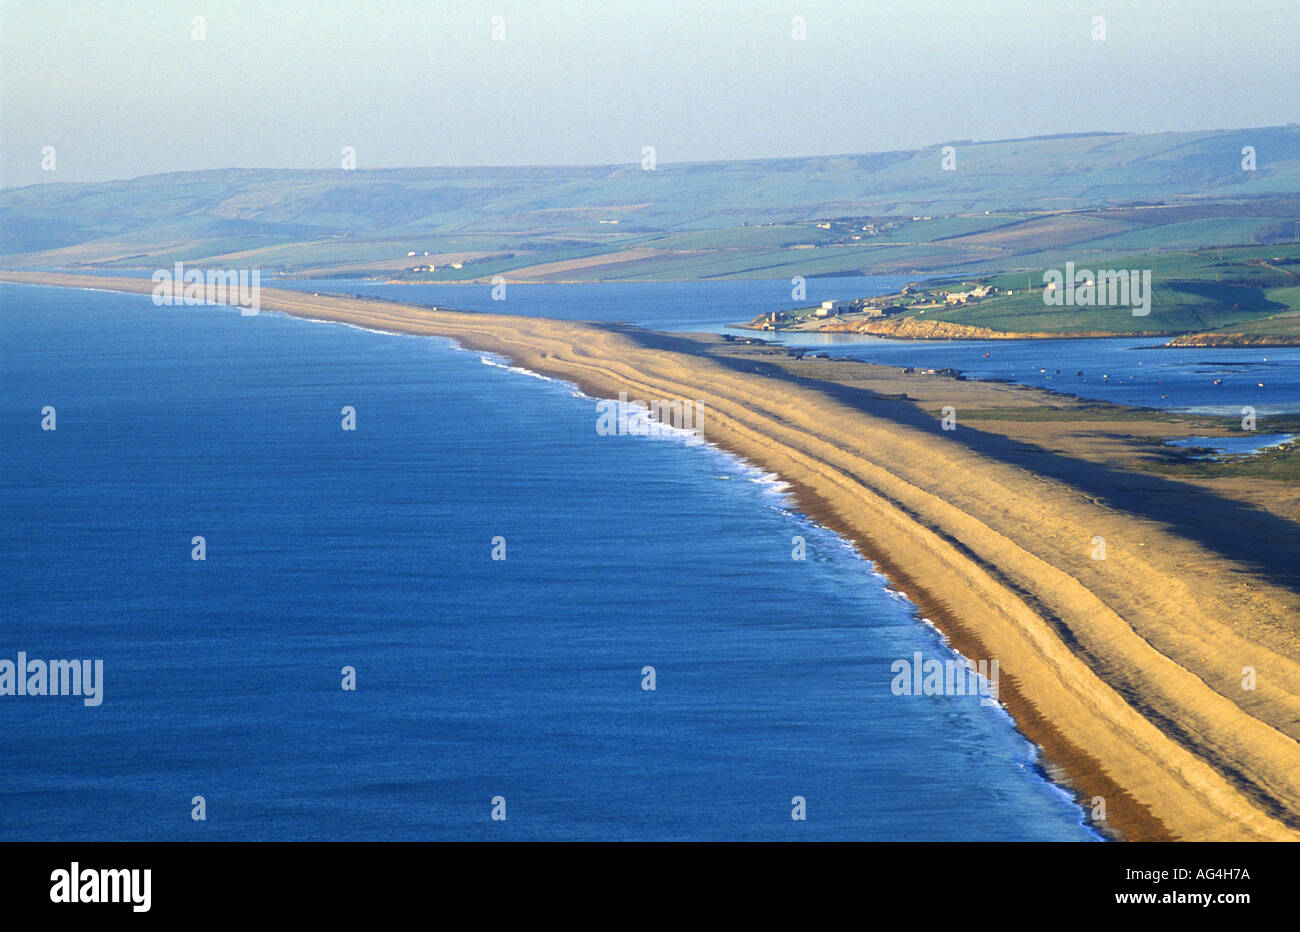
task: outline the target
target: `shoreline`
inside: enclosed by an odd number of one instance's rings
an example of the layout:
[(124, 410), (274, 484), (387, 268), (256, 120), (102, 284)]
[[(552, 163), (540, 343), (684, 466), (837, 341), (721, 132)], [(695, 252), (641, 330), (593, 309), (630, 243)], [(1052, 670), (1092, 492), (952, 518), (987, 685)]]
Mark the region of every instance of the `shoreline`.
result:
[[(742, 454), (705, 440), (705, 445), (743, 467), (754, 471), (774, 485), (774, 492), (808, 523), (833, 535), (865, 563), (872, 574), (885, 588), (907, 602), (917, 623), (932, 630), (951, 651), (974, 663), (981, 653), (979, 640), (956, 623), (938, 625), (928, 613), (944, 619), (949, 613), (938, 604), (922, 605), (912, 593), (914, 587), (898, 580), (908, 578), (901, 570), (888, 569), (883, 558), (865, 552), (861, 544), (846, 532), (837, 529), (835, 518), (800, 488)], [(1091, 818), (1089, 802), (1070, 774), (1086, 757), (1068, 750), (1055, 729), (1017, 696), (1012, 686), (1009, 691), (1000, 690), (997, 702), (1015, 730), (1035, 749), (1036, 757), (1032, 768), (1039, 778), (1059, 791), (1079, 808), (1079, 824), (1090, 830), (1102, 841), (1122, 841), (1126, 839), (1117, 827), (1108, 821), (1098, 822)], [(589, 394), (577, 383), (558, 376), (546, 375), (516, 364), (499, 354), (471, 348), (453, 341), (461, 351), (480, 354), (480, 358), (489, 364), (535, 378), (561, 382), (574, 388), (578, 397), (598, 401), (600, 396)], [(1142, 811), (1130, 811), (1132, 802), (1124, 802), (1125, 820), (1141, 828), (1143, 841), (1169, 841), (1174, 839), (1161, 823)], [(1106, 781), (1107, 797), (1127, 796), (1120, 787)], [(1034, 727), (1027, 729), (1022, 723), (1022, 715), (1035, 718)], [(1057, 756), (1069, 756), (1073, 767), (1058, 762)], [(367, 332), (406, 335), (396, 331), (367, 330)], [(314, 322), (331, 323), (313, 318), (304, 318)], [(1057, 748), (1057, 753), (1049, 753), (1048, 746)], [(1046, 735), (1047, 744), (1040, 743)]]
[[(449, 337), (469, 349), (496, 354), (537, 373), (571, 382), (593, 397), (693, 398), (705, 401), (708, 441), (783, 479), (801, 512), (848, 540), (966, 656), (1001, 659), (1003, 700), (1021, 732), (1045, 750), (1047, 772), (1079, 797), (1105, 796), (1108, 819), (1103, 826), (1131, 839), (1300, 839), (1300, 746), (1286, 728), (1298, 719), (1300, 676), (1281, 636), (1248, 624), (1240, 631), (1224, 631), (1243, 612), (1293, 619), (1291, 593), (1254, 578), (1249, 597), (1235, 602), (1234, 568), (1205, 563), (1193, 570), (1211, 577), (1204, 585), (1176, 563), (1159, 562), (1159, 543), (1180, 543), (1178, 536), (1143, 525), (1141, 533), (1157, 546), (1142, 554), (1125, 543), (1126, 516), (1087, 501), (1058, 481), (997, 460), (878, 411), (845, 403), (792, 376), (757, 375), (689, 348), (691, 341), (653, 332), (552, 320), (452, 312), (396, 303), (266, 288), (262, 304), (268, 310), (387, 331)], [(1195, 653), (1213, 648), (1236, 660), (1244, 648), (1261, 670), (1261, 694), (1242, 701), (1168, 647), (1168, 621), (1182, 609), (1177, 629)], [(0, 281), (150, 294), (151, 280), (0, 271)], [(1071, 543), (1059, 539), (1065, 527), (1106, 531), (1115, 541), (1111, 566), (1075, 564)], [(1121, 578), (1102, 578), (1113, 566)]]
[(784, 335), (837, 334), (912, 342), (979, 342), (1132, 339), (1164, 340), (1159, 346), (1143, 347), (1151, 349), (1205, 349), (1274, 347), (1281, 348), (1300, 346), (1300, 337), (1263, 336), (1259, 337), (1237, 334), (1218, 334), (1201, 331), (1176, 332), (1172, 331), (1083, 332), (1065, 331), (1057, 333), (1044, 331), (998, 331), (942, 321), (920, 321), (915, 318), (885, 318), (896, 322), (895, 326), (872, 329), (848, 327), (785, 327), (768, 329), (750, 322), (727, 325), (728, 329), (771, 334), (778, 340)]
[[(725, 325), (730, 330), (772, 334), (776, 340), (783, 334), (842, 333), (911, 342), (975, 342), (1116, 339), (1162, 339), (1167, 341), (1145, 349), (1300, 348), (1300, 337), (1254, 336), (1243, 334), (1220, 334), (1214, 331), (1162, 331), (1090, 332), (1000, 331), (943, 321), (922, 321), (912, 317), (879, 319), (885, 322), (880, 330), (844, 328), (786, 328), (766, 330), (752, 321)], [(277, 288), (277, 283), (352, 282), (399, 286), (484, 286), (492, 284), (489, 279), (468, 279), (416, 281), (346, 276), (342, 277), (297, 278), (272, 276), (270, 288)], [(509, 285), (580, 285), (699, 282), (701, 279), (506, 279)], [(46, 271), (30, 269), (0, 270), (0, 274), (41, 275)], [(94, 276), (98, 273), (86, 273), (61, 269), (50, 274)], [(850, 277), (908, 277), (894, 273), (874, 273)], [(785, 281), (759, 278), (719, 279), (715, 281)], [(352, 295), (360, 299), (379, 300), (402, 303), (399, 299)], [(120, 271), (145, 271), (153, 267), (140, 267)], [(125, 279), (135, 279), (134, 275), (121, 275)], [(100, 271), (97, 277), (108, 277)], [(927, 335), (927, 330), (938, 331)]]

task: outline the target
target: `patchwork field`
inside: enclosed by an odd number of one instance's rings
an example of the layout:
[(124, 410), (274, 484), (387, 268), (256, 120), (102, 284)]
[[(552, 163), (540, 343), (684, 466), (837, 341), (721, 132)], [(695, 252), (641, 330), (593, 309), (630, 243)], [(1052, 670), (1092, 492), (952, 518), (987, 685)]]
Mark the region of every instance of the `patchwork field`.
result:
[[(164, 268), (178, 261), (211, 267), (246, 266), (288, 277), (364, 277), (403, 281), (487, 281), (497, 274), (516, 281), (675, 280), (952, 272), (977, 274), (1052, 266), (1086, 253), (1099, 256), (1223, 246), (1267, 246), (1300, 242), (1300, 126), (1130, 136), (1098, 133), (988, 142), (955, 141), (956, 171), (941, 169), (941, 145), (911, 151), (813, 158), (669, 164), (644, 172), (638, 164), (566, 167), (377, 169), (348, 171), (278, 171), (242, 169), (161, 175), (100, 184), (46, 184), (0, 191), (0, 267), (99, 270)], [(1256, 171), (1243, 171), (1239, 152), (1247, 144), (1261, 153)]]

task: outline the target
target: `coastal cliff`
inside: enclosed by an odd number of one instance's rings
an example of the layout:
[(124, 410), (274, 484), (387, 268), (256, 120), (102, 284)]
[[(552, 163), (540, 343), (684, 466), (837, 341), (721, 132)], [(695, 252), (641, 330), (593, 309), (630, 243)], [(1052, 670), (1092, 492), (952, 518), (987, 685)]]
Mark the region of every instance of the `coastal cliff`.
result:
[(911, 316), (873, 319), (862, 321), (839, 321), (831, 323), (820, 329), (826, 332), (853, 332), (900, 339), (929, 340), (1000, 340), (1129, 336), (1136, 335), (1131, 333), (1097, 332), (1067, 332), (1063, 333), (999, 331), (988, 328), (939, 320), (924, 320)]

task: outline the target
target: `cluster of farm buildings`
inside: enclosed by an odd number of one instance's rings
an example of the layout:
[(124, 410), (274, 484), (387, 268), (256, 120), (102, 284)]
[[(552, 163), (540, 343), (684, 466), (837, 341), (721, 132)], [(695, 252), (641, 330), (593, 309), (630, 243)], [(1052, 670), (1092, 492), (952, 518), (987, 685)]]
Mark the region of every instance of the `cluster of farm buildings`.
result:
[[(935, 307), (941, 302), (948, 305), (962, 305), (974, 303), (984, 298), (998, 294), (998, 289), (988, 284), (980, 284), (966, 291), (920, 291), (916, 284), (905, 286), (898, 294), (848, 300), (826, 300), (813, 309), (811, 317), (826, 318), (850, 314), (859, 314), (866, 317), (886, 317), (919, 307)], [(765, 329), (775, 329), (778, 324), (804, 315), (797, 312), (772, 312), (764, 325)]]

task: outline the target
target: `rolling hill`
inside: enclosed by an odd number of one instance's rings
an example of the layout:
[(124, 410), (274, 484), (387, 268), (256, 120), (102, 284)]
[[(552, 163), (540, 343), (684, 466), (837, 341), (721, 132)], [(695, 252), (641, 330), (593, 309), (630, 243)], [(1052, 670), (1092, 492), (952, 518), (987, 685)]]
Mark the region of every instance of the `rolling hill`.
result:
[[(645, 172), (638, 163), (607, 166), (307, 171), (240, 169), (165, 174), (107, 183), (52, 183), (0, 191), (0, 264), (10, 267), (150, 268), (177, 262), (260, 267), (269, 273), (302, 276), (381, 276), (402, 279), (483, 280), (497, 274), (527, 280), (677, 279), (1002, 269), (1047, 265), (1060, 254), (1292, 242), (1300, 233), (1300, 126), (1142, 135), (1084, 134), (988, 142), (952, 142), (913, 151), (792, 159), (664, 164)], [(1257, 170), (1242, 170), (1245, 146), (1256, 152)], [(944, 144), (954, 149), (955, 170), (941, 168)]]

